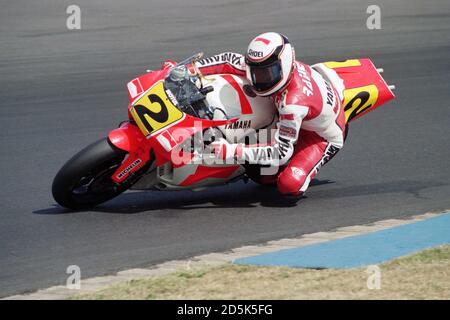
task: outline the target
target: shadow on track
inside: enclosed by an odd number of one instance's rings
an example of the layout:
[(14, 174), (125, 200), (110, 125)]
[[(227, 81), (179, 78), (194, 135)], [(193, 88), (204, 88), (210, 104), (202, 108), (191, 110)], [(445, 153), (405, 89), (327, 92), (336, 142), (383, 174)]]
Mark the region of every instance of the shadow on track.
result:
[[(292, 207), (297, 206), (300, 199), (281, 197), (274, 186), (263, 186), (252, 183), (247, 184), (237, 183), (223, 187), (212, 187), (199, 192), (185, 191), (133, 191), (125, 193), (116, 198), (94, 208), (83, 210), (69, 210), (56, 205), (50, 208), (33, 211), (34, 214), (65, 214), (90, 211), (117, 214), (134, 214), (149, 211), (169, 209), (176, 210), (210, 209), (215, 208), (254, 208), (259, 206), (266, 207)], [(421, 190), (431, 187), (441, 186), (445, 183), (420, 181), (394, 181), (389, 183), (378, 183), (340, 188), (316, 190), (313, 198), (322, 199), (329, 199), (385, 193), (395, 193), (404, 192), (412, 194), (415, 198), (423, 198), (420, 194)], [(326, 180), (312, 180), (311, 187), (334, 183), (334, 181)]]
[[(236, 183), (231, 185), (225, 186), (211, 187), (202, 191), (194, 192), (189, 190), (175, 191), (135, 191), (127, 192), (97, 207), (83, 210), (72, 210), (61, 207), (56, 204), (51, 208), (36, 210), (32, 212), (35, 214), (65, 214), (90, 211), (95, 212), (120, 213), (127, 214), (137, 213), (148, 211), (171, 209), (189, 210), (196, 209), (221, 208), (250, 208), (259, 206), (270, 207), (294, 207), (299, 200), (298, 198), (286, 198), (280, 196), (275, 186), (264, 186), (253, 183)], [(313, 180), (310, 186), (315, 186), (334, 183), (333, 181), (327, 180)]]

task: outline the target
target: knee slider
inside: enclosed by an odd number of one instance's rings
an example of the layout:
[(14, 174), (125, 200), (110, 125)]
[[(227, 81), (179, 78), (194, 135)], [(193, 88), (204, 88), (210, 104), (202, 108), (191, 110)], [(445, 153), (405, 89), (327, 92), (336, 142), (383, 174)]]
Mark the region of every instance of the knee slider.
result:
[(280, 193), (284, 195), (297, 195), (301, 194), (300, 189), (304, 184), (306, 179), (306, 175), (301, 168), (293, 167), (287, 167), (279, 176), (277, 182), (277, 186)]

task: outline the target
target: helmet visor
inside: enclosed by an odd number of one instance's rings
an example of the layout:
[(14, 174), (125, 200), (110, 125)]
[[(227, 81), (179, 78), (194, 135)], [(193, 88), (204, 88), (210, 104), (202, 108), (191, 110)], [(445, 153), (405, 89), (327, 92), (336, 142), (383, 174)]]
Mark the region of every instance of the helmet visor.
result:
[(262, 66), (249, 65), (249, 69), (254, 89), (258, 92), (266, 91), (274, 87), (281, 80), (282, 76), (282, 69), (280, 61), (276, 61), (270, 65)]

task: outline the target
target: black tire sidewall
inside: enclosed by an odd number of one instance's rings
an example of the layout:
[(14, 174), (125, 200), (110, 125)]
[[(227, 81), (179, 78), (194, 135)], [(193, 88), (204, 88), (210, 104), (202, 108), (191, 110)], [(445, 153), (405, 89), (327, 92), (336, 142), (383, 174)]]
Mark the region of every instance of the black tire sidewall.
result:
[(100, 197), (96, 200), (88, 203), (81, 203), (73, 198), (72, 191), (76, 183), (88, 172), (94, 169), (105, 162), (125, 157), (126, 152), (112, 145), (106, 137), (93, 143), (82, 150), (72, 157), (59, 171), (54, 178), (52, 186), (52, 193), (55, 200), (61, 205), (68, 208), (75, 209), (91, 207), (108, 200), (118, 195), (127, 189), (124, 187), (119, 187), (117, 193), (111, 196)]

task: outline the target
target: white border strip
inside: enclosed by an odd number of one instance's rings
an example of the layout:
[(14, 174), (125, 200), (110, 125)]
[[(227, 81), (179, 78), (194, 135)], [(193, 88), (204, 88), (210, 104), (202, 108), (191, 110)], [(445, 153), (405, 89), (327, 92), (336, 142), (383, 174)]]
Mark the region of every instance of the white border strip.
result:
[(450, 212), (448, 210), (437, 213), (430, 212), (425, 214), (413, 216), (405, 219), (393, 219), (383, 220), (369, 224), (343, 227), (327, 232), (319, 232), (300, 236), (296, 238), (287, 238), (271, 241), (258, 245), (242, 246), (225, 252), (204, 254), (183, 260), (174, 260), (162, 263), (148, 268), (132, 269), (121, 271), (114, 275), (90, 278), (81, 280), (81, 289), (74, 290), (63, 286), (55, 286), (28, 294), (16, 295), (4, 298), (1, 300), (59, 300), (66, 299), (74, 295), (90, 293), (95, 292), (116, 284), (125, 282), (133, 279), (137, 279), (163, 275), (177, 271), (186, 270), (190, 270), (195, 268), (227, 263), (231, 263), (236, 259), (286, 249), (299, 247), (328, 241), (377, 231), (424, 220), (448, 213)]

